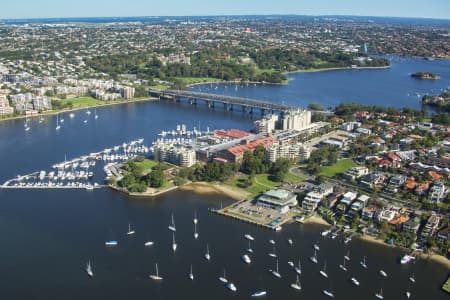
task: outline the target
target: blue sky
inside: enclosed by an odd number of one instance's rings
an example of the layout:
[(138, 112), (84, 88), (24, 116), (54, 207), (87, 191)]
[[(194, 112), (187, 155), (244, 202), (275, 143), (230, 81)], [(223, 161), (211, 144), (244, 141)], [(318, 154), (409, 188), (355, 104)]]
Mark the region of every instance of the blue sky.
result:
[(378, 0), (374, 1), (362, 0), (222, 0), (218, 1), (214, 0), (68, 0), (7, 0), (0, 4), (0, 18), (29, 18), (52, 17), (80, 17), (103, 16), (159, 16), (214, 15), (271, 14), (331, 15), (397, 16), (406, 17), (418, 17), (450, 19), (450, 0)]

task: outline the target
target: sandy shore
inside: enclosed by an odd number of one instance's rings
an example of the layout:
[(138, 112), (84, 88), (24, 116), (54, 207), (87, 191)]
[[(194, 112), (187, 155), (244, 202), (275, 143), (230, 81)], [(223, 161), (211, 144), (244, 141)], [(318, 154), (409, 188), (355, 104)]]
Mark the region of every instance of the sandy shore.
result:
[(242, 200), (246, 198), (249, 194), (248, 192), (242, 190), (238, 190), (222, 184), (215, 183), (199, 182), (194, 182), (196, 183), (191, 183), (184, 186), (180, 188), (180, 190), (191, 191), (201, 194), (210, 194), (214, 193), (219, 194), (223, 194), (227, 196), (236, 200)]
[[(450, 270), (450, 260), (443, 256), (434, 254), (428, 254), (421, 252), (417, 251), (413, 254), (421, 259), (432, 261), (443, 265)], [(386, 243), (382, 240), (376, 238), (372, 236), (366, 235), (360, 235), (362, 236), (358, 236), (358, 238), (364, 241), (392, 248), (392, 247), (401, 248), (399, 247), (394, 245), (390, 245)]]
[(357, 67), (353, 68), (349, 67), (339, 67), (333, 68), (313, 69), (304, 69), (287, 72), (283, 73), (286, 74), (302, 73), (315, 72), (323, 72), (330, 71), (349, 70), (369, 70), (374, 69), (372, 70), (381, 69), (387, 69), (391, 67), (390, 64), (389, 66), (369, 67)]
[(322, 218), (320, 216), (314, 215), (312, 216), (307, 218), (304, 222), (304, 224), (317, 224), (325, 226), (332, 226)]

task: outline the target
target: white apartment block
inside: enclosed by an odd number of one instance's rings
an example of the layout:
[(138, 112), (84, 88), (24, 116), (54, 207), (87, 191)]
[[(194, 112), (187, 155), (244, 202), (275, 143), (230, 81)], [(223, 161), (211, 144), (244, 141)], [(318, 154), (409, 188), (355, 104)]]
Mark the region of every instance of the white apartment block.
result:
[(284, 112), (282, 120), (282, 129), (285, 130), (301, 130), (311, 124), (311, 111), (303, 110), (298, 109), (300, 110), (292, 110)]

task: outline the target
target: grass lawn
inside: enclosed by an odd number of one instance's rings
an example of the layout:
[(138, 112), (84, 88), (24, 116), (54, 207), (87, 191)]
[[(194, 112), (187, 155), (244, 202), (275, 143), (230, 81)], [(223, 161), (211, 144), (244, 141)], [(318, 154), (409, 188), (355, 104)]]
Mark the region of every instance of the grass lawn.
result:
[(259, 194), (267, 191), (281, 184), (280, 183), (271, 181), (268, 174), (260, 174), (256, 175), (253, 183), (251, 186), (246, 186), (246, 183), (249, 176), (245, 175), (233, 178), (224, 183), (235, 188), (243, 189), (250, 193), (252, 198)]
[(76, 108), (80, 108), (105, 104), (105, 101), (101, 101), (93, 98), (91, 97), (80, 97), (78, 98), (74, 98), (62, 100), (60, 100), (61, 104), (64, 105), (71, 103), (74, 109)]
[(450, 293), (450, 276), (448, 279), (444, 284), (442, 288), (443, 288), (443, 290), (449, 293)]
[(158, 162), (153, 160), (145, 159), (141, 162), (134, 161), (140, 174), (145, 175), (149, 173), (150, 169), (158, 164)]
[(218, 82), (222, 82), (223, 80), (215, 78), (207, 77), (176, 77), (176, 79), (181, 80), (184, 84), (188, 85), (190, 84), (203, 83)]
[(285, 177), (284, 182), (291, 183), (295, 183), (299, 182), (304, 181), (304, 178), (301, 177), (293, 174), (291, 173), (287, 173)]
[(339, 160), (335, 165), (322, 167), (320, 169), (319, 175), (322, 175), (328, 177), (332, 177), (340, 173), (344, 173), (349, 169), (357, 165), (350, 159), (341, 159), (343, 160)]
[(158, 84), (150, 86), (151, 89), (160, 90), (165, 90), (169, 88), (169, 86), (167, 85), (161, 84)]

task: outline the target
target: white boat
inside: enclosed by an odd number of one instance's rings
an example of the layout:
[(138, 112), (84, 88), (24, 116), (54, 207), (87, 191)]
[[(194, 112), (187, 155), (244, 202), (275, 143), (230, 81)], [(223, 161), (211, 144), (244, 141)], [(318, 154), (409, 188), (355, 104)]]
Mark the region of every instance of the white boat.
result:
[(301, 263), (299, 258), (298, 265), (298, 266), (294, 268), (296, 272), (296, 273), (300, 275), (301, 273)]
[(95, 113), (94, 118), (97, 119), (98, 119), (99, 116), (97, 115), (96, 110), (95, 108)]
[(61, 126), (59, 124), (59, 114), (57, 114), (57, 117), (56, 128), (54, 129), (59, 130), (61, 129)]
[(105, 242), (105, 245), (108, 246), (117, 246), (118, 244), (118, 242), (114, 240), (109, 241)]
[(351, 280), (354, 285), (359, 286), (360, 284), (358, 280), (356, 278), (352, 277)]
[(276, 249), (274, 245), (273, 247), (273, 252), (269, 253), (268, 255), (271, 257), (276, 258), (277, 257), (276, 253)]
[(326, 272), (326, 260), (324, 263), (324, 266), (322, 270), (319, 271), (321, 272), (319, 272), (323, 277), (328, 278), (328, 276)]
[(245, 234), (244, 236), (247, 240), (254, 241), (254, 237), (249, 234)]
[(407, 292), (405, 293), (407, 298), (409, 299), (411, 297), (411, 293), (409, 291), (405, 291)]
[(160, 281), (164, 279), (159, 275), (159, 273), (158, 266), (156, 262), (155, 265), (156, 273), (154, 274), (149, 275), (149, 278), (154, 280), (156, 281)]
[(248, 240), (248, 245), (247, 252), (252, 253), (254, 252), (252, 248), (251, 247), (251, 240)]
[(152, 241), (147, 241), (149, 242), (145, 242), (144, 246), (147, 247), (153, 246), (154, 244), (154, 242)]
[(75, 116), (75, 114), (74, 113), (70, 113), (69, 116), (72, 120)]
[(91, 263), (89, 260), (86, 266), (86, 271), (89, 276), (89, 277), (93, 277), (93, 273)]
[(291, 284), (290, 286), (294, 289), (299, 290), (301, 290), (300, 279), (299, 281), (299, 277), (297, 274), (296, 278), (296, 282)]
[(87, 116), (88, 115), (92, 114), (91, 113), (91, 112), (88, 108), (86, 111)]
[(368, 267), (366, 261), (366, 256), (364, 256), (363, 259), (364, 260), (360, 262), (360, 264), (363, 268), (367, 269)]
[(325, 237), (331, 233), (331, 229), (327, 229), (329, 230), (325, 230), (321, 232), (321, 234), (324, 238)]
[(195, 210), (194, 213), (193, 223), (196, 224), (198, 223), (197, 214)]
[(172, 213), (171, 218), (171, 223), (168, 227), (168, 229), (174, 232), (176, 232), (175, 222), (174, 221), (174, 217)]
[(386, 272), (384, 270), (380, 270), (379, 272), (381, 276), (386, 277), (388, 276)]
[(252, 294), (251, 295), (252, 299), (253, 298), (263, 297), (267, 295), (267, 292), (262, 290), (258, 291), (257, 291)]
[(173, 252), (175, 252), (177, 249), (177, 245), (175, 239), (175, 233), (173, 232), (172, 247)]
[(282, 277), (280, 273), (279, 274), (278, 264), (278, 260), (277, 258), (276, 265), (276, 269), (274, 270), (270, 270), (271, 274), (275, 277), (277, 278), (281, 278)]
[(413, 283), (417, 282), (416, 281), (414, 275), (411, 275), (413, 276), (409, 277), (409, 281)]
[(86, 124), (87, 124), (88, 120), (84, 120), (83, 123)]
[(197, 224), (195, 222), (194, 224), (194, 238), (197, 239), (198, 239), (199, 235), (197, 231), (197, 227), (196, 229)]
[(188, 276), (190, 280), (194, 280), (194, 278), (192, 264), (191, 264), (190, 268), (190, 272)]
[(343, 264), (340, 264), (339, 267), (341, 269), (344, 271), (347, 271), (346, 264), (346, 260), (344, 256)]
[(376, 293), (375, 296), (376, 298), (380, 299), (384, 299), (383, 292), (382, 288), (381, 290), (380, 288), (380, 292)]
[(293, 266), (295, 266), (293, 261), (288, 261), (288, 265), (293, 268), (295, 267)]
[(221, 282), (225, 283), (229, 282), (228, 281), (226, 277), (226, 271), (224, 268), (223, 276), (220, 276), (219, 279)]
[(334, 293), (331, 291), (327, 290), (323, 290), (323, 293), (327, 296), (331, 298), (334, 298)]
[(293, 244), (293, 240), (289, 238), (287, 240), (288, 244), (292, 246)]
[(295, 221), (299, 223), (303, 224), (305, 220), (305, 217), (303, 216), (299, 217), (295, 217)]
[(209, 245), (207, 244), (206, 248), (207, 248), (206, 252), (204, 256), (206, 260), (210, 261), (211, 258), (209, 250)]
[(348, 251), (346, 255), (344, 257), (345, 260), (350, 261), (350, 252)]
[(127, 233), (125, 234), (127, 235), (131, 235), (135, 234), (135, 231), (133, 230), (131, 230), (131, 225), (129, 224)]
[(251, 261), (250, 257), (246, 254), (244, 254), (241, 258), (245, 263), (250, 264), (251, 262)]
[(237, 289), (235, 285), (231, 282), (229, 282), (226, 286), (230, 291), (235, 292), (237, 291)]
[(275, 242), (272, 238), (270, 241), (269, 239), (269, 243), (273, 245), (275, 245)]
[(313, 246), (315, 250), (319, 251), (320, 249), (319, 245), (318, 244), (314, 244)]
[(401, 259), (401, 264), (406, 264), (416, 259), (414, 258), (416, 257), (406, 254), (405, 254)]
[(314, 249), (314, 255), (310, 257), (310, 259), (313, 263), (317, 264), (318, 263), (316, 249)]

